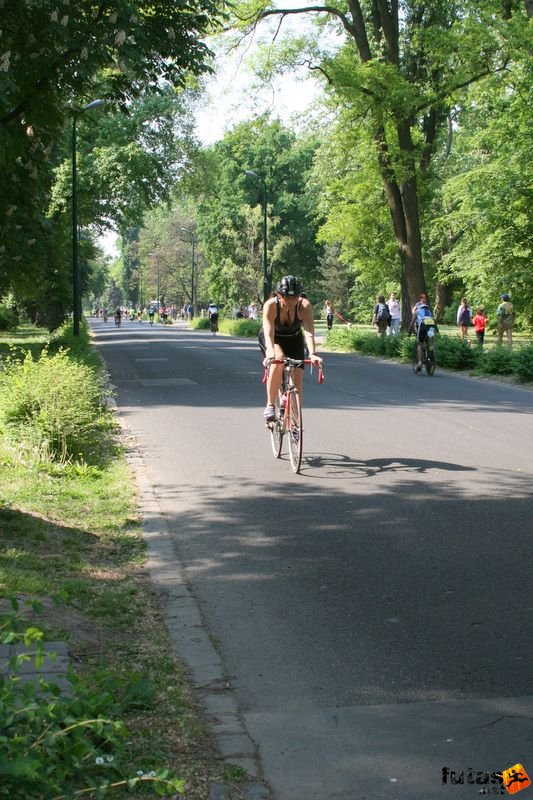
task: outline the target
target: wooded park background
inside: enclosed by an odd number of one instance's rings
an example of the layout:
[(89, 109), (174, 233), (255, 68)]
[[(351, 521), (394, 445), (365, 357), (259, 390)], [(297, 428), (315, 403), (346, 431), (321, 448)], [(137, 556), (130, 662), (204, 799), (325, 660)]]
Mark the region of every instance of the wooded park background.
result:
[[(508, 291), (516, 306), (518, 328), (530, 329), (533, 323), (532, 204), (532, 0), (431, 0), (354, 0), (315, 5), (197, 0), (185, 7), (168, 0), (134, 1), (0, 0), (0, 162), (4, 185), (0, 198), (0, 295), (3, 305), (54, 329), (72, 311), (72, 127), (77, 118), (77, 194), (81, 280), (86, 306), (113, 301), (142, 306), (157, 295), (168, 304), (218, 302), (224, 309), (263, 298), (264, 202), (267, 216), (267, 267), (273, 280), (286, 273), (299, 274), (310, 298), (319, 308), (328, 297), (348, 320), (368, 321), (376, 295), (400, 292), (405, 320), (420, 291), (427, 290), (440, 321), (453, 321), (461, 295), (493, 316), (501, 294)], [(200, 143), (194, 115), (225, 49), (253, 36), (261, 41), (253, 56), (256, 81), (270, 81), (274, 75), (307, 68), (321, 88), (311, 114), (291, 125), (266, 112), (241, 121), (210, 146)], [(121, 257), (112, 261), (99, 247), (100, 235), (111, 228), (120, 234)], [(100, 109), (82, 110), (95, 97), (106, 101)]]

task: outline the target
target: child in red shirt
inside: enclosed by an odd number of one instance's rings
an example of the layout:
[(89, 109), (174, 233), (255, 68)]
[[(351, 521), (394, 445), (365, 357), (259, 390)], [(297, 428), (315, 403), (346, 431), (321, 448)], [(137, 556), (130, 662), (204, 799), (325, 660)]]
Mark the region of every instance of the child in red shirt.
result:
[(484, 340), (485, 329), (488, 322), (488, 318), (484, 315), (484, 311), (482, 308), (478, 308), (472, 320), (476, 335), (478, 343), (482, 347)]

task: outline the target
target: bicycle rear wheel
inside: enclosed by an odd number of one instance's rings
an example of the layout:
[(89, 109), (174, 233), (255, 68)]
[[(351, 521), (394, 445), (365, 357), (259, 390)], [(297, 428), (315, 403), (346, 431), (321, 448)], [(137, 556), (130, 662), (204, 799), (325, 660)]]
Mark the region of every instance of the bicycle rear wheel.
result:
[(426, 349), (425, 358), (425, 366), (428, 376), (432, 376), (435, 371), (435, 358), (434, 347), (432, 342), (428, 342)]
[(286, 412), (288, 415), (287, 425), (288, 431), (289, 451), (291, 466), (294, 472), (298, 473), (300, 468), (302, 456), (303, 436), (302, 414), (299, 394), (296, 388), (292, 388), (289, 393), (288, 398), (288, 406)]
[(415, 374), (417, 373), (418, 356), (417, 347), (417, 343), (415, 342), (412, 353), (412, 369)]
[(275, 402), (275, 412), (276, 416), (275, 420), (271, 423), (269, 425), (271, 437), (271, 444), (273, 453), (276, 458), (279, 458), (281, 454), (284, 434), (285, 430), (285, 422), (284, 417), (280, 412), (280, 407), (279, 394)]

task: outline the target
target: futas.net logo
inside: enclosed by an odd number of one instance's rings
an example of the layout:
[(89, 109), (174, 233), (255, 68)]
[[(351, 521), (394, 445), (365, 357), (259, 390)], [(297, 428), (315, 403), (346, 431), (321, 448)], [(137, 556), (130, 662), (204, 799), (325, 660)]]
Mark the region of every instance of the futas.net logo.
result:
[(515, 794), (531, 786), (531, 780), (522, 764), (518, 763), (506, 770), (489, 772), (483, 771), (475, 772), (471, 767), (466, 770), (455, 771), (446, 767), (442, 767), (442, 784), (451, 786), (469, 784), (478, 787), (478, 793), (482, 795), (488, 795)]

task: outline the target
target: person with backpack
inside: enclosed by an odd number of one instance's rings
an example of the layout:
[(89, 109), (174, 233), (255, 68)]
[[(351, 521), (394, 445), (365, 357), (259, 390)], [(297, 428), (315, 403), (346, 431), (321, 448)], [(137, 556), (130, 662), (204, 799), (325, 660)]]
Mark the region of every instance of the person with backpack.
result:
[(457, 313), (457, 324), (460, 328), (461, 332), (461, 337), (463, 340), (468, 339), (468, 330), (472, 322), (472, 312), (468, 305), (467, 299), (463, 297)]
[(427, 339), (433, 338), (437, 329), (433, 314), (426, 293), (422, 292), (419, 296), (419, 299), (413, 308), (411, 321), (408, 330), (409, 336), (415, 331), (417, 338), (417, 354), (418, 362), (416, 368), (417, 373), (421, 372), (423, 365), (422, 360), (423, 342)]
[(372, 324), (376, 325), (377, 329), (377, 335), (383, 336), (388, 326), (390, 325), (391, 317), (390, 311), (383, 295), (380, 295), (373, 309)]
[(508, 346), (512, 348), (512, 336), (515, 318), (513, 303), (511, 302), (508, 294), (504, 292), (501, 296), (502, 302), (498, 305), (496, 313), (497, 314), (498, 330), (498, 345), (501, 346), (504, 332), (505, 332)]

